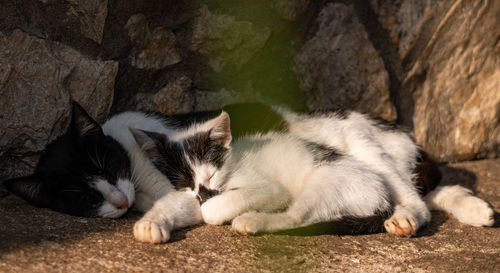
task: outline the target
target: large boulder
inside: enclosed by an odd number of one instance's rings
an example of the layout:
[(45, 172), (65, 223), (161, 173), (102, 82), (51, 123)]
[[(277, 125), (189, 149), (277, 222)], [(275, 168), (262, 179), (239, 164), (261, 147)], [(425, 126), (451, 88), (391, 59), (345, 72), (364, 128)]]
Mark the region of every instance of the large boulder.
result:
[(454, 161), (497, 156), (500, 154), (500, 45), (499, 41), (500, 33), (499, 21), (500, 5), (497, 1), (458, 1), (451, 6), (416, 59), (404, 81), (404, 86), (413, 97), (414, 105), (413, 121), (416, 140), (426, 151), (441, 161)]
[(45, 145), (64, 132), (69, 122), (70, 104), (71, 97), (81, 103), (89, 112), (94, 117), (101, 121), (106, 118), (113, 99), (114, 80), (117, 70), (117, 64), (112, 61), (106, 61), (92, 60), (73, 49), (60, 43), (43, 40), (29, 35), (19, 30), (14, 30), (10, 36), (0, 35), (0, 93), (0, 159), (0, 178), (15, 176), (31, 172), (36, 163), (40, 152), (44, 150)]
[(323, 7), (317, 18), (319, 28), (312, 38), (305, 43), (297, 57), (295, 68), (297, 72), (301, 88), (307, 93), (307, 105), (310, 109), (343, 107), (368, 113), (392, 121), (396, 120), (397, 114), (395, 109), (390, 100), (388, 74), (384, 67), (383, 61), (371, 42), (364, 27), (359, 21), (353, 6), (339, 3), (329, 3)]

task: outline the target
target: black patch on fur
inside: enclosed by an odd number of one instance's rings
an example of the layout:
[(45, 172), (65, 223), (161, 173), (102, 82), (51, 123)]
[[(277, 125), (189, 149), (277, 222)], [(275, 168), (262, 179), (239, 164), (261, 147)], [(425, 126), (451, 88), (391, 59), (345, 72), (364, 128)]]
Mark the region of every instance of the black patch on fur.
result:
[(348, 235), (346, 234), (352, 235), (380, 233), (385, 231), (384, 222), (393, 214), (393, 205), (387, 211), (376, 211), (373, 216), (363, 217), (346, 216), (339, 220), (327, 222), (318, 223), (303, 227), (275, 232), (273, 234), (278, 234), (296, 236), (307, 236), (327, 234)]
[(312, 142), (306, 140), (302, 140), (302, 141), (307, 148), (313, 155), (315, 164), (319, 164), (331, 162), (338, 160), (342, 155), (341, 152), (334, 148), (325, 145)]
[(59, 137), (47, 146), (38, 163), (33, 175), (4, 181), (5, 188), (36, 206), (47, 207), (60, 212), (77, 216), (96, 217), (99, 208), (105, 200), (101, 193), (91, 187), (90, 183), (99, 177), (107, 179), (111, 184), (115, 184), (119, 178), (130, 179), (130, 162), (127, 153), (119, 143), (110, 137), (103, 134), (100, 126), (78, 105), (74, 105), (72, 122), (67, 132)]
[(384, 131), (398, 131), (406, 133), (408, 133), (409, 130), (408, 129), (397, 124), (392, 122), (390, 122), (382, 118), (378, 117), (371, 117), (371, 119), (375, 122), (375, 126)]
[(158, 170), (168, 178), (177, 190), (185, 188), (189, 188), (194, 189), (194, 174), (187, 161), (184, 156), (184, 151), (182, 145), (176, 142), (173, 142), (169, 140), (162, 134), (144, 131), (155, 143), (159, 156), (152, 159), (152, 162)]
[(184, 140), (184, 148), (186, 153), (192, 161), (203, 163), (205, 162), (214, 165), (218, 168), (221, 168), (228, 154), (228, 149), (221, 144), (219, 140), (210, 137), (211, 131), (206, 132), (198, 133)]
[(424, 151), (420, 150), (420, 155), (417, 160), (417, 164), (414, 172), (417, 176), (416, 186), (418, 191), (421, 196), (424, 196), (431, 191), (436, 188), (436, 186), (441, 182), (442, 175), (437, 165)]
[(219, 194), (220, 194), (220, 192), (216, 190), (209, 189), (202, 185), (199, 186), (198, 198), (201, 204), (202, 204), (208, 200), (209, 199)]

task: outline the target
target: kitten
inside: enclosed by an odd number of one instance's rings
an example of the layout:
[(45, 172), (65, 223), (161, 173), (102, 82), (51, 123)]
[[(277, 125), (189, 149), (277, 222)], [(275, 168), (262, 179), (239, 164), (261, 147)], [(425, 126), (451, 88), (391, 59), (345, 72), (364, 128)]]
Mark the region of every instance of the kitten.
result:
[[(305, 226), (315, 223), (376, 216), (393, 215), (383, 223), (386, 231), (400, 235), (411, 236), (430, 220), (429, 208), (441, 209), (452, 213), (462, 222), (479, 226), (493, 224), (493, 211), (485, 202), (459, 186), (437, 188), (427, 196), (427, 205), (418, 194), (413, 173), (417, 162), (418, 148), (409, 136), (401, 131), (384, 126), (356, 112), (309, 115), (299, 115), (280, 109), (280, 113), (286, 122), (287, 132), (274, 132), (252, 135), (238, 139), (231, 144), (232, 138), (229, 123), (229, 115), (225, 113), (214, 119), (196, 125), (172, 135), (165, 135), (137, 130), (132, 130), (137, 143), (158, 169), (168, 177), (181, 175), (189, 180), (185, 185), (195, 194), (204, 189), (222, 192), (201, 205), (203, 219), (206, 223), (219, 225), (232, 220), (232, 229), (241, 234), (253, 234), (263, 231), (276, 231)], [(136, 239), (148, 241), (156, 236), (143, 227), (136, 232)], [(152, 223), (161, 230), (171, 231), (150, 213), (147, 226)], [(154, 204), (156, 213), (168, 211), (168, 207)]]
[(71, 123), (66, 133), (56, 139), (46, 147), (46, 152), (42, 155), (33, 175), (6, 180), (3, 183), (8, 190), (37, 206), (50, 208), (57, 211), (77, 216), (96, 217), (118, 217), (125, 213), (134, 201), (134, 187), (130, 180), (131, 169), (127, 153), (119, 143), (112, 138), (105, 135), (101, 128), (85, 111), (80, 105), (74, 102)]
[[(3, 181), (3, 185), (13, 193), (38, 206), (77, 216), (94, 217), (120, 217), (133, 205), (138, 211), (147, 212), (156, 201), (164, 197), (160, 204), (167, 203), (171, 214), (169, 222), (176, 228), (201, 222), (202, 220), (196, 195), (183, 191), (175, 191), (183, 188), (182, 181), (175, 180), (171, 181), (159, 172), (142, 153), (129, 130), (130, 127), (166, 134), (170, 134), (188, 127), (192, 124), (203, 122), (220, 114), (220, 110), (165, 116), (136, 112), (126, 112), (113, 116), (101, 126), (77, 103), (73, 102), (71, 124), (66, 132), (48, 145), (32, 175)], [(279, 129), (281, 117), (267, 106), (260, 104), (236, 104), (227, 106), (226, 110), (230, 112), (241, 126), (232, 127), (236, 135), (260, 131)], [(257, 117), (257, 123), (253, 117)]]

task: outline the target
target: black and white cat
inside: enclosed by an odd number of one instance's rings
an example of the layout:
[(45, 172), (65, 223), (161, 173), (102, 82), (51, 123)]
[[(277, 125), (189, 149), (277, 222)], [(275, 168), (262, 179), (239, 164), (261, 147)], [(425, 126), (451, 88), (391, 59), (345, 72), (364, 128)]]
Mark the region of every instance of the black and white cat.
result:
[[(78, 104), (74, 103), (71, 125), (66, 133), (48, 146), (33, 175), (4, 181), (5, 186), (12, 192), (39, 206), (48, 207), (61, 212), (81, 216), (120, 217), (133, 205), (141, 211), (147, 212), (134, 228), (134, 236), (141, 241), (157, 243), (167, 241), (172, 230), (182, 227), (197, 224), (203, 221), (199, 201), (212, 195), (214, 191), (201, 186), (199, 171), (207, 169), (179, 164), (184, 162), (164, 159), (173, 154), (175, 159), (189, 151), (187, 138), (197, 140), (189, 136), (197, 136), (198, 140), (191, 143), (191, 154), (197, 154), (200, 162), (205, 160), (212, 142), (201, 143), (213, 127), (216, 119), (205, 121), (221, 112), (216, 111), (167, 117), (136, 112), (127, 112), (116, 115), (100, 126)], [(326, 152), (333, 146), (329, 142), (347, 135), (342, 131), (336, 132), (338, 128), (326, 126), (328, 122), (345, 118), (341, 116), (298, 116), (276, 111), (265, 105), (255, 104), (251, 105), (235, 105), (225, 108), (232, 116), (232, 137), (261, 132), (288, 130), (292, 133), (297, 132), (296, 137), (307, 139), (311, 149)], [(428, 203), (452, 212), (458, 217), (459, 213), (463, 213), (461, 221), (476, 225), (491, 225), (491, 211), (483, 201), (470, 195), (468, 191), (459, 186), (435, 191), (427, 196), (433, 196)], [(149, 147), (142, 141), (143, 152), (136, 142), (129, 128), (158, 133), (156, 137), (175, 140), (176, 144), (168, 147), (159, 144)], [(396, 221), (386, 227), (389, 232), (403, 234), (411, 233), (416, 230)], [(213, 153), (210, 165), (222, 167), (223, 157), (216, 161)], [(164, 163), (155, 167), (149, 159), (162, 157)], [(456, 205), (456, 200), (463, 197), (468, 200), (463, 207)], [(307, 129), (301, 132), (313, 135), (301, 136), (299, 128)], [(156, 152), (163, 150), (164, 154), (153, 153), (152, 147), (156, 148)], [(136, 131), (136, 137), (144, 136), (140, 131)], [(396, 212), (391, 219), (400, 219)], [(437, 201), (446, 200), (445, 207)], [(184, 172), (184, 176), (177, 176), (179, 171)], [(423, 214), (429, 211), (424, 208)]]
[[(460, 222), (476, 226), (491, 226), (493, 222), (493, 211), (486, 202), (472, 195), (470, 191), (460, 186), (439, 187), (426, 196), (426, 202), (418, 195), (413, 172), (417, 164), (418, 148), (409, 136), (402, 131), (383, 126), (361, 114), (355, 112), (315, 115), (299, 115), (283, 110), (278, 110), (285, 120), (287, 132), (272, 132), (251, 135), (237, 139), (232, 143), (229, 115), (223, 112), (219, 117), (168, 135), (138, 130), (132, 130), (139, 146), (161, 172), (171, 179), (179, 178), (184, 181), (186, 191), (196, 195), (204, 191), (216, 191), (221, 192), (201, 205), (202, 218), (206, 223), (218, 225), (231, 221), (233, 230), (242, 234), (253, 234), (263, 231), (275, 231), (305, 226), (315, 223), (341, 220), (345, 218), (368, 218), (374, 216), (388, 216), (383, 225), (388, 232), (408, 236), (413, 235), (431, 219), (429, 209), (439, 209), (451, 212)], [(149, 212), (135, 225), (134, 234), (138, 240), (148, 242), (165, 242), (174, 226), (169, 217), (172, 212), (168, 202), (157, 202)]]
[[(178, 192), (174, 189), (182, 187), (182, 182), (175, 180), (171, 181), (157, 170), (139, 148), (130, 132), (129, 127), (166, 134), (170, 134), (187, 127), (194, 122), (201, 122), (218, 115), (221, 111), (211, 111), (166, 117), (155, 114), (149, 114), (138, 112), (126, 112), (113, 116), (101, 126), (94, 120), (87, 113), (78, 103), (74, 102), (72, 106), (72, 121), (66, 132), (48, 145), (32, 175), (8, 180), (1, 182), (8, 190), (35, 205), (78, 216), (95, 217), (120, 217), (132, 206), (143, 212), (148, 211), (156, 200), (166, 195), (172, 204), (168, 207), (181, 213), (184, 209), (186, 217), (181, 217), (176, 227), (183, 226), (182, 219), (195, 219), (195, 223), (201, 221), (198, 201), (191, 196), (184, 198), (186, 192)], [(269, 107), (260, 104), (228, 105), (227, 110), (235, 116), (243, 126), (233, 128), (237, 135), (253, 132), (252, 130), (265, 131), (273, 129), (280, 125), (279, 116), (272, 112)], [(192, 225), (192, 221), (185, 224)], [(193, 217), (189, 216), (192, 211)]]

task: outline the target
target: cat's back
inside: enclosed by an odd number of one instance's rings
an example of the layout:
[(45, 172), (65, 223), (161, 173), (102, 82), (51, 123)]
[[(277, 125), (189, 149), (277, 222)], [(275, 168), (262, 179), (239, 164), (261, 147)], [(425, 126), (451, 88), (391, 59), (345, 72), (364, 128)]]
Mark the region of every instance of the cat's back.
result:
[(168, 119), (159, 117), (158, 115), (150, 114), (139, 112), (128, 111), (116, 115), (107, 120), (102, 126), (104, 134), (112, 137), (125, 147), (127, 150), (136, 143), (129, 129), (130, 128), (170, 135), (175, 131), (169, 123)]

